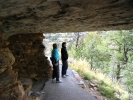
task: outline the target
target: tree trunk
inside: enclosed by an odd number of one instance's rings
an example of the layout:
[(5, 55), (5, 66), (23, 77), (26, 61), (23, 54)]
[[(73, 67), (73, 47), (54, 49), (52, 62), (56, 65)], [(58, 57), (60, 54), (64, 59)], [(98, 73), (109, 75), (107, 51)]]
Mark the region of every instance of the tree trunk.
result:
[(124, 64), (126, 64), (128, 60), (127, 54), (128, 52), (128, 48), (125, 47), (125, 44), (124, 47), (124, 59), (123, 60)]
[(79, 43), (80, 33), (77, 33), (77, 34), (76, 38), (77, 36), (76, 41), (76, 49), (78, 47)]
[(91, 57), (91, 67), (90, 65), (91, 69), (92, 71), (93, 65), (93, 57)]
[(117, 82), (120, 78), (120, 75), (121, 71), (120, 64), (117, 64), (117, 73), (116, 71), (117, 78)]

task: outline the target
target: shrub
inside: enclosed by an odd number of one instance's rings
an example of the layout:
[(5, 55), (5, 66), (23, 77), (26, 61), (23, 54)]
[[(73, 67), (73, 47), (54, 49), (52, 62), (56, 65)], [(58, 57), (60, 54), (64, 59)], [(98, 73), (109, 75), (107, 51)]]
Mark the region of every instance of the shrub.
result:
[(86, 73), (83, 73), (82, 75), (85, 80), (91, 80), (93, 78), (90, 74)]
[(91, 81), (96, 80), (98, 81), (99, 85), (98, 89), (101, 93), (103, 95), (107, 97), (111, 100), (117, 100), (119, 99), (114, 96), (116, 96), (115, 93), (117, 93), (119, 91), (121, 94), (120, 99), (123, 100), (127, 100), (128, 96), (127, 92), (122, 89), (119, 85), (120, 84), (115, 83), (111, 83), (113, 82), (102, 73), (101, 72), (99, 73), (95, 73), (94, 71), (90, 70), (90, 67), (88, 63), (84, 60), (80, 59), (79, 61), (74, 61), (73, 63), (69, 63), (69, 67), (73, 69), (74, 70), (76, 70), (79, 74), (79, 75), (83, 77), (83, 79)]
[(115, 90), (114, 89), (108, 86), (104, 86), (100, 85), (98, 88), (98, 89), (101, 93), (103, 95), (111, 99), (112, 100), (116, 100), (118, 99), (114, 96)]

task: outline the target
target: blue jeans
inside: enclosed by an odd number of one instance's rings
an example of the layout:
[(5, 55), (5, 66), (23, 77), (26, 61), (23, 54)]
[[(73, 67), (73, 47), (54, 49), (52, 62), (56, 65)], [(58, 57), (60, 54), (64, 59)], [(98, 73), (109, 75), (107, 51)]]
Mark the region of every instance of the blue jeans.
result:
[(65, 76), (68, 68), (68, 61), (62, 61), (62, 77), (64, 74)]

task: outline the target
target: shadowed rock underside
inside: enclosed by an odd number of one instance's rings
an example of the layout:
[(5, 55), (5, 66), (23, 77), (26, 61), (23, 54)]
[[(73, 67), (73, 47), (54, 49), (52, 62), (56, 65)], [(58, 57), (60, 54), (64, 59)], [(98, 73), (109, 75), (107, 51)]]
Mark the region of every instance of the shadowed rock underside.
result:
[(0, 0), (0, 27), (1, 33), (6, 33), (5, 37), (8, 36), (8, 37), (14, 34), (27, 33), (42, 33), (61, 32), (74, 32), (104, 30), (119, 30), (124, 29), (128, 30), (129, 29), (133, 29), (133, 1), (131, 0)]

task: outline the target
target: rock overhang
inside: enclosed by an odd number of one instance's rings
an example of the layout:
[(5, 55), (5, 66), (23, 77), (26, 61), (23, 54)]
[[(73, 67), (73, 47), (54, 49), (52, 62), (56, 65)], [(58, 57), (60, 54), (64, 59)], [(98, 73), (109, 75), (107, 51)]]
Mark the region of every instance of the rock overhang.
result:
[(61, 32), (81, 32), (86, 31), (107, 30), (128, 30), (133, 29), (133, 1), (131, 0), (5, 0), (1, 0), (0, 3), (0, 27), (1, 33), (3, 33), (7, 35), (5, 36), (10, 36), (14, 34), (18, 34), (23, 33), (27, 34), (28, 33), (49, 33), (54, 32), (52, 33)]

